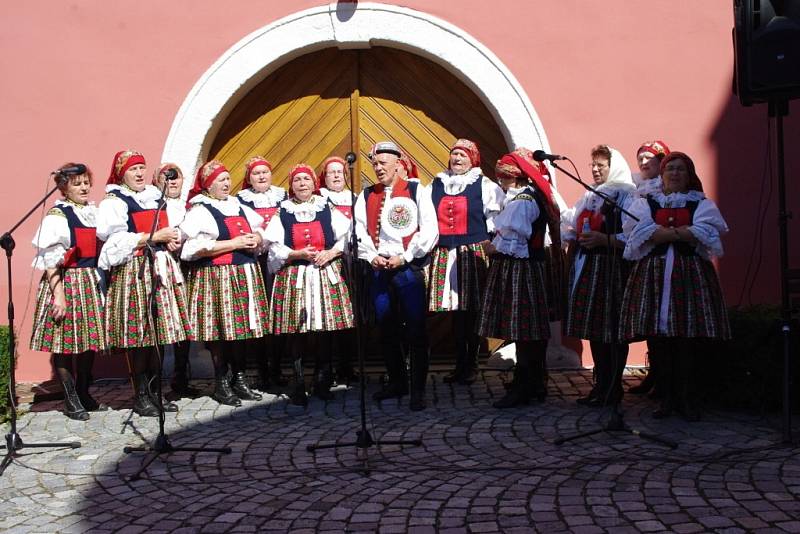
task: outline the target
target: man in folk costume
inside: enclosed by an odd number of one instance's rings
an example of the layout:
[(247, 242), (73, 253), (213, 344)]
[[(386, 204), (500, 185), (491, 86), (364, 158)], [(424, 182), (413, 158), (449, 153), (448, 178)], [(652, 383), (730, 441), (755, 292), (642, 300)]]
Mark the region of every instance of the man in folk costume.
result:
[(476, 379), (479, 337), (475, 331), (475, 323), (480, 306), (488, 267), (488, 259), (483, 246), (494, 232), (493, 218), (502, 210), (505, 194), (499, 186), (481, 173), (479, 148), (476, 143), (467, 139), (458, 139), (450, 150), (448, 169), (435, 177), (430, 186), (433, 205), (437, 212), (439, 240), (433, 251), (429, 272), (429, 294), (428, 309), (433, 312), (452, 312), (453, 338), (456, 350), (455, 370), (443, 378), (446, 383), (472, 384)]
[[(377, 401), (404, 396), (408, 391), (407, 379), (402, 350), (402, 333), (410, 349), (411, 373), (411, 391), (410, 408), (415, 411), (425, 409), (425, 387), (429, 361), (429, 343), (425, 327), (426, 301), (424, 275), (423, 271), (429, 255), (438, 238), (438, 228), (429, 190), (422, 185), (401, 178), (401, 151), (394, 142), (384, 141), (376, 144), (370, 156), (379, 183), (364, 189), (358, 198), (355, 208), (356, 231), (359, 238), (358, 256), (372, 265), (369, 293), (382, 334), (382, 347), (390, 381), (372, 397)], [(400, 327), (405, 322), (405, 333)]]

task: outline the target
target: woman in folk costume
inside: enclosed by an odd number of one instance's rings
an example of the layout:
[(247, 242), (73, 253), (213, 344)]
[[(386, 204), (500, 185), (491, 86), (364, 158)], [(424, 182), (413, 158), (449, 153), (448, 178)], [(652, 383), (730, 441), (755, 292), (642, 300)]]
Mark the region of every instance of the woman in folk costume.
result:
[[(328, 201), (333, 208), (339, 211), (352, 221), (353, 208), (357, 197), (347, 186), (350, 177), (346, 160), (336, 156), (331, 156), (324, 160), (317, 178), (318, 184), (325, 184), (319, 190), (320, 195)], [(336, 371), (337, 381), (346, 383), (355, 378), (351, 357), (357, 350), (355, 330), (334, 334), (330, 345), (337, 356)], [(351, 234), (347, 234), (344, 251), (349, 255)], [(348, 269), (348, 259), (345, 258), (346, 277), (350, 283), (353, 275)]]
[[(663, 158), (670, 153), (669, 147), (662, 140), (656, 140), (643, 143), (638, 149), (636, 154), (639, 173), (632, 176), (637, 187), (636, 194), (641, 197), (645, 197), (650, 194), (662, 191), (662, 183), (660, 167)], [(657, 355), (648, 345), (648, 360), (649, 366), (647, 375), (639, 385), (629, 388), (629, 392), (636, 394), (647, 394), (655, 385), (660, 363)], [(661, 393), (657, 390), (653, 390), (653, 397), (659, 397)]]
[[(105, 350), (104, 306), (97, 261), (99, 249), (96, 238), (96, 206), (88, 201), (92, 182), (92, 172), (87, 168), (82, 174), (70, 175), (56, 173), (54, 179), (64, 199), (57, 201), (44, 218), (33, 239), (36, 254), (32, 267), (46, 271), (39, 283), (30, 349), (38, 351), (52, 352), (55, 371), (64, 388), (65, 415), (75, 420), (89, 420), (89, 412), (108, 409), (90, 396), (91, 372), (96, 352)], [(58, 171), (77, 165), (67, 162)]]
[(672, 152), (660, 163), (664, 191), (636, 200), (629, 209), (640, 221), (622, 218), (627, 240), (624, 257), (635, 262), (624, 293), (620, 336), (631, 341), (647, 339), (651, 349), (658, 354), (663, 366), (657, 377), (657, 387), (662, 393), (661, 405), (652, 415), (657, 418), (669, 417), (676, 408), (689, 421), (700, 419), (692, 393), (692, 371), (695, 358), (700, 356), (705, 345), (710, 340), (730, 339), (730, 329), (726, 308), (716, 272), (711, 260), (723, 254), (721, 238), (729, 230), (716, 204), (705, 196), (692, 160), (684, 153)]
[[(236, 195), (241, 203), (251, 208), (264, 219), (262, 228), (266, 228), (271, 219), (278, 212), (280, 203), (287, 198), (286, 190), (281, 187), (272, 184), (272, 164), (260, 155), (251, 158), (245, 166), (244, 183), (244, 188)], [(265, 390), (273, 386), (284, 386), (288, 384), (281, 372), (281, 355), (283, 351), (283, 340), (265, 332), (264, 337), (251, 339), (244, 342), (244, 346), (237, 349), (256, 354), (259, 368), (260, 382), (259, 388)], [(268, 269), (268, 255), (265, 247), (258, 259), (268, 297), (270, 298), (274, 275)]]
[(199, 168), (188, 198), (189, 209), (180, 229), (187, 237), (181, 252), (181, 258), (189, 264), (188, 294), (190, 299), (189, 316), (195, 330), (197, 340), (204, 341), (212, 356), (215, 373), (215, 387), (212, 397), (220, 403), (231, 406), (241, 406), (241, 400), (259, 400), (263, 397), (250, 389), (245, 376), (245, 354), (235, 346), (235, 342), (263, 336), (265, 332), (267, 299), (260, 268), (255, 258), (263, 242), (262, 217), (230, 195), (231, 176), (221, 161), (211, 160)]
[[(578, 399), (578, 403), (593, 406), (612, 404), (622, 398), (622, 375), (627, 361), (628, 343), (620, 339), (618, 333), (622, 297), (631, 262), (623, 261), (622, 254), (625, 244), (622, 228), (621, 212), (615, 211), (600, 196), (588, 190), (575, 205), (569, 227), (561, 237), (570, 243), (570, 272), (568, 288), (567, 312), (563, 326), (564, 335), (589, 340), (595, 369), (595, 384), (589, 395)], [(630, 170), (622, 155), (616, 149), (599, 144), (591, 150), (593, 180), (595, 189), (626, 209), (635, 198), (635, 189)]]
[[(156, 416), (159, 412), (148, 384), (159, 368), (160, 360), (153, 346), (176, 343), (191, 337), (191, 327), (188, 319), (184, 280), (178, 263), (170, 253), (180, 249), (180, 236), (177, 229), (169, 225), (166, 213), (158, 210), (162, 192), (145, 182), (146, 165), (144, 157), (138, 152), (127, 150), (115, 154), (106, 188), (106, 196), (98, 208), (97, 235), (104, 242), (99, 259), (99, 267), (111, 271), (107, 297), (106, 320), (107, 339), (109, 348), (127, 349), (135, 391), (134, 412), (144, 416)], [(153, 241), (155, 250), (154, 273), (143, 251), (154, 226)], [(153, 276), (157, 276), (155, 297), (156, 317), (150, 318), (150, 304)], [(162, 402), (166, 411), (177, 411), (177, 405)]]
[[(178, 227), (184, 219), (186, 212), (186, 203), (181, 197), (184, 177), (180, 168), (175, 163), (163, 163), (154, 172), (152, 184), (163, 192), (166, 204), (164, 208), (167, 214), (168, 223), (169, 227)], [(179, 398), (185, 397), (194, 398), (201, 395), (200, 391), (189, 384), (189, 361), (190, 341), (186, 339), (173, 345), (174, 355), (174, 374), (170, 385), (172, 393)], [(180, 256), (179, 251), (171, 252), (177, 261)], [(182, 272), (186, 278), (187, 271), (182, 264)]]
[(314, 394), (325, 401), (333, 398), (330, 389), (332, 378), (329, 372), (330, 362), (321, 362), (319, 343), (324, 339), (314, 334), (354, 328), (353, 311), (348, 288), (343, 277), (342, 252), (349, 234), (350, 220), (315, 192), (318, 188), (315, 172), (309, 165), (301, 163), (294, 167), (289, 175), (290, 199), (281, 203), (279, 212), (266, 228), (266, 238), (270, 245), (270, 264), (276, 272), (269, 316), (270, 328), (275, 335), (289, 335), (288, 348), (294, 360), (295, 384), (291, 399), (294, 405), (307, 405), (303, 368), (303, 356), (313, 351), (317, 354), (314, 381)]
[(559, 244), (558, 230), (560, 222), (560, 214), (549, 183), (535, 167), (519, 153), (513, 152), (502, 157), (496, 164), (496, 175), (506, 194), (503, 210), (494, 219), (496, 237), (485, 247), (491, 258), (478, 326), (478, 335), (515, 342), (517, 359), (511, 386), (503, 398), (494, 403), (495, 408), (507, 408), (528, 403), (532, 397), (542, 401), (546, 395), (545, 371), (547, 342), (550, 336), (548, 293), (546, 283), (545, 234), (549, 229), (553, 243)]
[(480, 166), (480, 153), (476, 142), (459, 138), (451, 148), (447, 171), (438, 174), (430, 184), (432, 200), (437, 213), (439, 240), (432, 252), (429, 270), (429, 310), (433, 312), (452, 312), (453, 338), (456, 350), (456, 368), (442, 380), (447, 383), (472, 384), (476, 378), (479, 343), (479, 338), (475, 331), (475, 323), (480, 306), (488, 267), (488, 259), (483, 248), (494, 232), (493, 218), (502, 210), (505, 194), (497, 184), (482, 174)]

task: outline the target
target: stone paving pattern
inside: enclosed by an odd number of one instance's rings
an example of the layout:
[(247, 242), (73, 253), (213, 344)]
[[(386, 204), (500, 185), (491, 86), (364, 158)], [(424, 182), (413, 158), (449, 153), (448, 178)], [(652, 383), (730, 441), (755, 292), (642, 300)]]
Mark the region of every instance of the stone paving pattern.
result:
[[(422, 447), (383, 445), (362, 450), (352, 446), (307, 453), (307, 444), (353, 441), (359, 428), (359, 388), (338, 388), (335, 401), (312, 400), (307, 410), (289, 405), (285, 396), (271, 394), (238, 408), (222, 407), (208, 397), (180, 400), (180, 413), (167, 415), (167, 431), (173, 446), (232, 447), (231, 455), (182, 452), (157, 457), (140, 481), (126, 479), (143, 461), (143, 453), (124, 454), (123, 447), (146, 444), (157, 434), (157, 420), (131, 416), (128, 385), (120, 382), (96, 385), (97, 396), (114, 410), (93, 414), (89, 422), (67, 420), (56, 401), (24, 406), (18, 429), (25, 442), (80, 440), (81, 449), (24, 449), (0, 480), (0, 530), (7, 533), (48, 532), (377, 532), (579, 532), (800, 532), (800, 460), (797, 448), (781, 445), (780, 417), (706, 411), (701, 422), (689, 424), (677, 417), (662, 421), (651, 419), (654, 401), (626, 394), (623, 406), (627, 424), (680, 442), (674, 451), (626, 433), (602, 433), (558, 446), (552, 442), (558, 437), (602, 426), (608, 411), (577, 406), (574, 401), (590, 387), (591, 371), (553, 372), (546, 403), (500, 411), (489, 405), (502, 394), (506, 373), (486, 372), (472, 387), (443, 385), (440, 375), (432, 374), (427, 386), (429, 409), (412, 414), (406, 400), (367, 404), (370, 435), (379, 440), (422, 439)], [(369, 375), (368, 393), (377, 389), (377, 375)], [(638, 382), (641, 374), (626, 376), (627, 387)]]

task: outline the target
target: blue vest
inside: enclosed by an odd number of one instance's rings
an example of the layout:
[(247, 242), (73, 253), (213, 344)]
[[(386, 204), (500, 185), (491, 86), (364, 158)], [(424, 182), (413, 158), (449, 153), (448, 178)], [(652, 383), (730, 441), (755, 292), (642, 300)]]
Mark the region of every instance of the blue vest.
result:
[[(441, 179), (434, 179), (431, 185), (432, 189), (432, 201), (437, 213), (437, 218), (439, 226), (439, 236), (438, 245), (449, 248), (476, 243), (490, 239), (486, 227), (486, 219), (483, 211), (482, 188), (482, 177), (467, 186), (464, 191), (456, 195), (449, 195), (445, 193), (444, 184)], [(447, 207), (448, 201), (454, 201), (460, 205), (454, 218), (452, 208)], [(466, 215), (466, 225), (463, 219)]]
[[(67, 266), (73, 268), (96, 268), (98, 253), (102, 245), (97, 242), (96, 233), (96, 227), (90, 226), (83, 224), (71, 206), (66, 206), (62, 205), (57, 207), (65, 216), (68, 223), (70, 235), (70, 248), (74, 247), (78, 247), (78, 253), (72, 265)], [(86, 229), (85, 234), (79, 238), (76, 234), (76, 230), (80, 231)], [(90, 248), (94, 244), (94, 255), (85, 249)]]

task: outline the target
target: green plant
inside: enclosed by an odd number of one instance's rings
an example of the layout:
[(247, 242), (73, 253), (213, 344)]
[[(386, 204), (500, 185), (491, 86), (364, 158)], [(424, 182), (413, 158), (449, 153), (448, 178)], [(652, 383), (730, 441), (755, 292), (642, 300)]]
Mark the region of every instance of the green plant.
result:
[(0, 422), (4, 421), (7, 415), (9, 396), (8, 387), (9, 389), (9, 380), (10, 358), (8, 347), (9, 341), (9, 329), (7, 325), (0, 325)]

